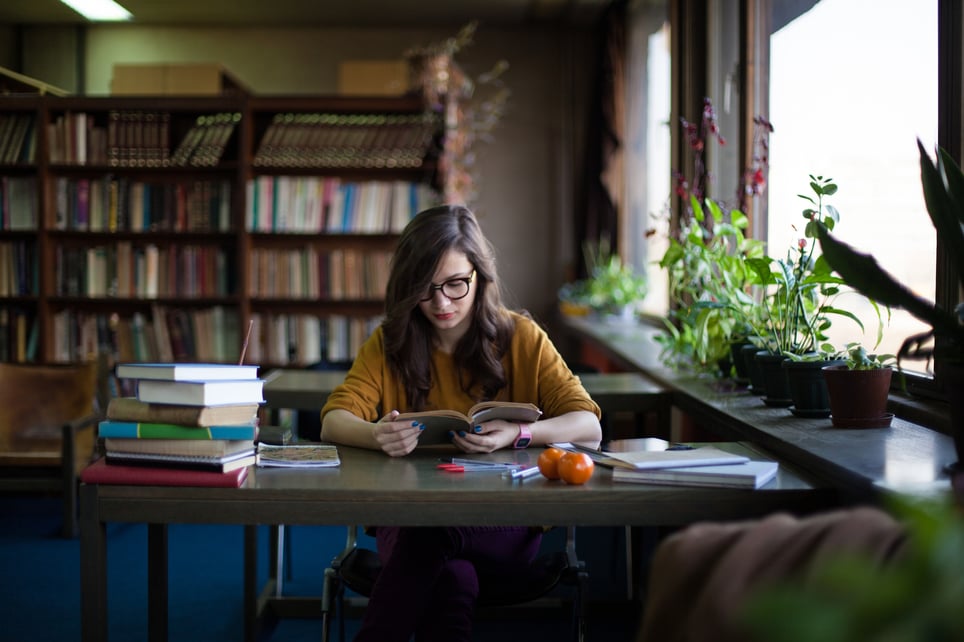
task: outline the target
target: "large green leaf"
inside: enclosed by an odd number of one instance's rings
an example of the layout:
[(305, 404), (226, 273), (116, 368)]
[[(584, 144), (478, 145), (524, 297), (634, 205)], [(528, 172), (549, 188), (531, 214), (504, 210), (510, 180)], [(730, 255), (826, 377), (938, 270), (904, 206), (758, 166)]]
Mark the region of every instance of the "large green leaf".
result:
[(964, 283), (964, 226), (964, 180), (960, 169), (946, 153), (939, 149), (936, 162), (931, 160), (921, 143), (918, 139), (918, 146), (920, 151), (921, 179), (926, 205), (939, 239), (946, 245), (949, 254), (956, 263), (959, 283)]
[(833, 238), (825, 226), (820, 226), (818, 236), (824, 257), (849, 285), (866, 296), (878, 302), (892, 307), (903, 308), (917, 318), (930, 324), (938, 331), (952, 335), (959, 334), (963, 331), (953, 316), (938, 308), (932, 303), (918, 296), (897, 281), (881, 267), (873, 256), (859, 252), (847, 244)]

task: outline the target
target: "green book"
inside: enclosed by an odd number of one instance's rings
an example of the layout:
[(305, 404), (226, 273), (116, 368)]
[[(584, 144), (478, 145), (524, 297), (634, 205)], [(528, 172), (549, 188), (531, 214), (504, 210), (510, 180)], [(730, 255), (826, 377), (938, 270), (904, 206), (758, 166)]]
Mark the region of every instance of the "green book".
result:
[(174, 424), (125, 422), (105, 420), (99, 423), (98, 436), (102, 438), (178, 439), (198, 439), (249, 440), (253, 441), (257, 436), (257, 425), (226, 425), (205, 427), (187, 426)]

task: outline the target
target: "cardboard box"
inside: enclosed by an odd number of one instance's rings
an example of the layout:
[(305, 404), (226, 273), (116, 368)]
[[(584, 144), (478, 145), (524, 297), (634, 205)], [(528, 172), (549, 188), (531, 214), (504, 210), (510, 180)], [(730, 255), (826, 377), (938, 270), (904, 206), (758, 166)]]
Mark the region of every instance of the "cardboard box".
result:
[(344, 95), (397, 96), (405, 94), (410, 88), (408, 64), (402, 60), (391, 60), (389, 61), (346, 61), (339, 63), (338, 72), (338, 93)]
[(215, 63), (172, 63), (150, 64), (118, 63), (113, 66), (111, 90), (113, 95), (176, 95), (180, 96), (221, 95), (236, 93), (248, 93), (245, 87), (222, 65)]

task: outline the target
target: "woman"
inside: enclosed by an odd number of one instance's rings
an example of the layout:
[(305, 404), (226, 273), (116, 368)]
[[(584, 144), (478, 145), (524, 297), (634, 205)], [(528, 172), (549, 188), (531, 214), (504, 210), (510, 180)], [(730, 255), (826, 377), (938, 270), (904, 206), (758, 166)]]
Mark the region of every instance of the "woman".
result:
[[(343, 384), (334, 390), (322, 411), (322, 440), (383, 451), (391, 456), (405, 456), (417, 447), (421, 426), (393, 420), (401, 412), (447, 408), (464, 412), (480, 400), (525, 401), (541, 407), (544, 419), (528, 426), (496, 419), (450, 437), (461, 451), (486, 453), (501, 449), (568, 441), (597, 445), (601, 437), (600, 412), (543, 331), (529, 318), (504, 308), (492, 250), (471, 211), (461, 206), (441, 206), (421, 212), (405, 227), (394, 254), (386, 295), (386, 319), (361, 348)], [(357, 641), (424, 640), (454, 641), (471, 639), (471, 620), (482, 572), (508, 576), (534, 559), (540, 545), (541, 529), (524, 528), (379, 528), (375, 537), (383, 567), (369, 601)]]

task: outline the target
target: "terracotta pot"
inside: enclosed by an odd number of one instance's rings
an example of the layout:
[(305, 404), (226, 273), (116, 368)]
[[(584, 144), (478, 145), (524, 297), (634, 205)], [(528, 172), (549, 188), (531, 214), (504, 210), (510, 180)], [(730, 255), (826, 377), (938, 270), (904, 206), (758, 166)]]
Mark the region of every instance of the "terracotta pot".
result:
[(835, 427), (874, 428), (889, 426), (893, 415), (887, 413), (887, 402), (893, 370), (889, 368), (866, 370), (849, 370), (846, 365), (826, 366), (822, 369), (828, 389), (832, 422)]

